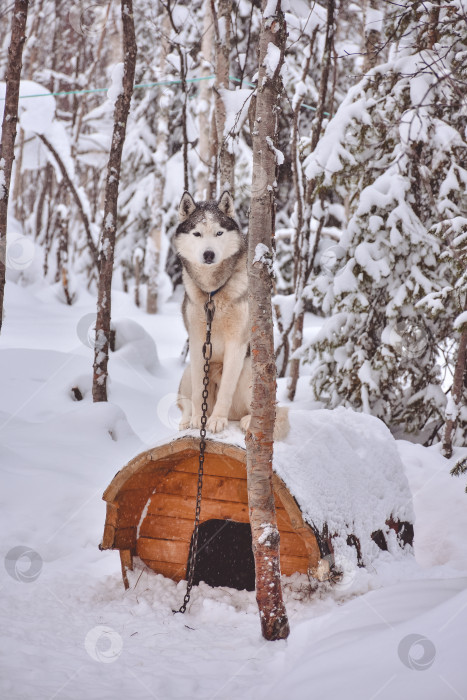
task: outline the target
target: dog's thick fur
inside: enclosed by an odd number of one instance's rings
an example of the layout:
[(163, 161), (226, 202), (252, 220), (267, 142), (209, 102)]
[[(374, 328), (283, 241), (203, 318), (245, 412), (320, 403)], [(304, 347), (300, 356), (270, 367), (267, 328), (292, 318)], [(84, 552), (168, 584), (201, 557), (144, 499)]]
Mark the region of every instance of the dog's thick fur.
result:
[[(248, 429), (251, 417), (251, 360), (249, 352), (247, 277), (247, 241), (235, 219), (233, 199), (228, 192), (224, 192), (219, 201), (195, 202), (189, 193), (185, 192), (181, 200), (179, 210), (179, 224), (174, 237), (174, 245), (182, 264), (185, 296), (182, 307), (183, 318), (189, 337), (190, 361), (181, 380), (178, 403), (182, 411), (180, 429), (201, 428), (201, 410), (204, 372), (203, 345), (206, 338), (206, 320), (204, 307), (209, 293), (216, 292), (214, 297), (215, 311), (211, 333), (212, 353), (210, 367), (207, 430), (216, 433), (226, 428), (229, 420), (239, 421), (244, 432)], [(276, 410), (275, 439), (282, 439), (288, 432), (287, 409)]]

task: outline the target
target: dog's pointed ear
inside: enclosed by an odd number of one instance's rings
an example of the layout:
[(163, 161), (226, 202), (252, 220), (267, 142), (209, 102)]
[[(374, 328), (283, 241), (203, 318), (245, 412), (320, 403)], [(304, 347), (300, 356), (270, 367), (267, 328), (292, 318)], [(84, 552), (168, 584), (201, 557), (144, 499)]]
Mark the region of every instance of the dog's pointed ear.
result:
[(235, 218), (234, 202), (230, 192), (224, 191), (221, 196), (218, 202), (218, 208), (225, 214), (231, 218)]
[(196, 205), (194, 200), (192, 196), (186, 191), (185, 191), (181, 199), (179, 207), (179, 221), (182, 222), (186, 220), (195, 209)]

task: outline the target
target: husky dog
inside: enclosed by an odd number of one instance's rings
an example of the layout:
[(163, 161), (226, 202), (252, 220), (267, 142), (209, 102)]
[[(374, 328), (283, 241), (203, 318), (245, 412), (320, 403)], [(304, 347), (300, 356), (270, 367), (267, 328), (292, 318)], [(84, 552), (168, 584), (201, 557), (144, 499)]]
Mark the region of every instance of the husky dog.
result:
[[(210, 364), (207, 430), (216, 433), (226, 428), (229, 420), (239, 421), (244, 432), (248, 429), (251, 417), (251, 361), (249, 349), (247, 258), (247, 240), (235, 219), (234, 204), (230, 193), (224, 192), (218, 201), (195, 202), (189, 193), (185, 191), (179, 206), (179, 223), (174, 238), (174, 247), (181, 261), (185, 295), (182, 307), (183, 318), (189, 337), (190, 361), (180, 383), (178, 403), (182, 413), (179, 429), (200, 428), (204, 370), (203, 346), (206, 339), (206, 319), (204, 307), (210, 293), (216, 306), (211, 332), (212, 354)], [(284, 438), (288, 431), (287, 409), (279, 409), (276, 416), (275, 439)]]

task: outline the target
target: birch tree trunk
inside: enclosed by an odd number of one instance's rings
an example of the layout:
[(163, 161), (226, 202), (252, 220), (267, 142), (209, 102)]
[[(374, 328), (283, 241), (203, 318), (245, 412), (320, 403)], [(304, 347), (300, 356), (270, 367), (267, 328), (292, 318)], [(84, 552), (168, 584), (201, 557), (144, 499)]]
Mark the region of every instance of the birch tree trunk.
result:
[[(302, 229), (297, 230), (295, 252), (296, 269), (295, 280), (295, 297), (298, 307), (294, 312), (294, 318), (292, 334), (292, 355), (289, 366), (288, 397), (290, 401), (294, 401), (300, 370), (300, 359), (298, 352), (303, 342), (303, 330), (305, 310), (303, 299), (303, 294), (306, 283), (313, 266), (313, 259), (318, 247), (319, 237), (324, 221), (320, 223), (313, 247), (313, 254), (310, 261), (310, 224), (314, 183), (308, 182), (306, 190), (306, 199), (309, 216), (301, 219)], [(323, 120), (328, 88), (332, 49), (334, 37), (334, 24), (335, 0), (328, 0), (325, 45), (316, 116), (311, 137), (311, 153), (315, 150), (319, 139)]]
[(99, 254), (99, 271), (95, 351), (93, 381), (93, 402), (107, 401), (107, 385), (111, 311), (111, 291), (117, 218), (117, 201), (120, 177), (122, 151), (126, 133), (126, 127), (133, 90), (137, 48), (136, 47), (132, 0), (121, 0), (121, 10), (123, 30), (124, 60), (124, 67), (122, 91), (118, 96), (115, 107), (113, 133), (108, 164), (105, 195), (103, 229)]
[(29, 2), (25, 0), (15, 0), (13, 12), (10, 44), (8, 52), (8, 62), (6, 74), (6, 90), (0, 149), (0, 332), (2, 326), (4, 293), (6, 274), (6, 256), (7, 216), (10, 186), (16, 136), (22, 59)]
[[(153, 314), (157, 313), (159, 305), (159, 279), (161, 259), (161, 254), (163, 219), (164, 191), (165, 187), (167, 162), (169, 157), (168, 151), (169, 133), (169, 116), (171, 103), (174, 95), (172, 90), (167, 87), (163, 92), (158, 103), (159, 108), (158, 113), (156, 143), (156, 151), (154, 155), (154, 187), (151, 200), (152, 226), (147, 239), (146, 248), (145, 270), (148, 279), (146, 307), (147, 313)], [(165, 13), (162, 22), (162, 34), (160, 39), (159, 56), (159, 76), (163, 75), (166, 68), (166, 59), (170, 49), (169, 43), (167, 39), (170, 29), (169, 17)]]
[(215, 89), (216, 95), (215, 108), (218, 151), (219, 195), (227, 189), (234, 197), (234, 169), (235, 161), (234, 154), (229, 151), (225, 134), (226, 114), (226, 109), (222, 95), (222, 90), (229, 90), (229, 84), (231, 35), (231, 20), (232, 4), (231, 0), (218, 0), (217, 7), (213, 8), (213, 13), (216, 38), (216, 74)]
[[(286, 28), (280, 0), (276, 4), (274, 13), (265, 17), (265, 11), (270, 4), (263, 0), (262, 7), (263, 12), (259, 44), (259, 72), (257, 96), (252, 106), (254, 117), (252, 133), (253, 149), (253, 171), (248, 250), (249, 314), (253, 379), (252, 393), (251, 422), (246, 437), (249, 511), (252, 533), (256, 575), (256, 595), (261, 621), (262, 634), (268, 640), (285, 639), (289, 633), (289, 625), (282, 597), (280, 573), (279, 542), (272, 482), (273, 434), (275, 417), (276, 375), (271, 301), (272, 283), (271, 275), (275, 209), (274, 183), (276, 178), (276, 154), (274, 148), (277, 132), (277, 118), (282, 87), (280, 73), (284, 58)], [(273, 52), (267, 49), (272, 43), (277, 49)]]
[[(196, 178), (196, 200), (204, 200), (209, 198), (209, 175), (211, 164), (211, 146), (210, 123), (211, 108), (212, 86), (208, 80), (203, 80), (200, 87), (200, 102), (198, 108), (199, 139), (198, 144), (199, 163)], [(212, 74), (212, 60), (214, 27), (211, 6), (211, 0), (204, 0), (203, 34), (201, 46), (202, 62), (201, 76), (206, 78)]]

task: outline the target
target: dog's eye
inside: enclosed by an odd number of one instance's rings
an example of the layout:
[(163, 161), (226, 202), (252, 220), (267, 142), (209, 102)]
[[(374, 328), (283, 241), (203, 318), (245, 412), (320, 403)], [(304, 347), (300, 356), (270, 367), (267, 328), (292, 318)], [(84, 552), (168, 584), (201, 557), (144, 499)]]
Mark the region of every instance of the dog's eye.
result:
[(193, 234), (194, 236), (199, 237), (201, 236), (201, 233), (197, 231), (194, 231)]
[(215, 234), (218, 236), (219, 236), (223, 235), (223, 231), (219, 231)]

